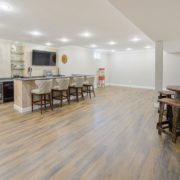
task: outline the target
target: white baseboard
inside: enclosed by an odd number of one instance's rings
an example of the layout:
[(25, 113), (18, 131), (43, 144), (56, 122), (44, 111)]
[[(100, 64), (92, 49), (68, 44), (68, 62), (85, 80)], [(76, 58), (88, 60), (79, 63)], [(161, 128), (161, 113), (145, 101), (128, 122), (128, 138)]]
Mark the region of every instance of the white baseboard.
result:
[[(14, 110), (15, 110), (21, 113), (27, 113), (32, 111), (32, 107), (31, 106), (29, 107), (23, 108), (15, 104), (14, 105)], [(40, 106), (36, 105), (35, 106), (34, 104), (33, 109), (36, 110), (40, 109)], [(58, 101), (54, 101), (54, 104), (59, 104), (59, 102)], [(47, 107), (50, 106), (48, 103)]]
[(107, 85), (112, 86), (125, 87), (134, 88), (147, 89), (154, 90), (154, 87), (142, 86), (133, 85), (119, 84), (114, 83), (110, 83)]
[[(32, 108), (33, 107), (29, 107), (23, 108), (21, 107), (16, 105), (15, 103), (14, 105), (14, 109), (19, 112), (22, 113), (26, 113), (31, 112)], [(34, 110), (40, 109), (39, 108), (39, 106), (34, 105)]]

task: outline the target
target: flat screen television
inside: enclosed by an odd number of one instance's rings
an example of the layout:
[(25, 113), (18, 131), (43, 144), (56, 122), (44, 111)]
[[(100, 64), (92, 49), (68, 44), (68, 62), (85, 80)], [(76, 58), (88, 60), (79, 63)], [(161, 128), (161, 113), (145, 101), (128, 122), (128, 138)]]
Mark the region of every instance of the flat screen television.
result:
[(32, 65), (43, 66), (56, 66), (56, 52), (41, 51), (37, 50), (33, 50), (32, 53)]

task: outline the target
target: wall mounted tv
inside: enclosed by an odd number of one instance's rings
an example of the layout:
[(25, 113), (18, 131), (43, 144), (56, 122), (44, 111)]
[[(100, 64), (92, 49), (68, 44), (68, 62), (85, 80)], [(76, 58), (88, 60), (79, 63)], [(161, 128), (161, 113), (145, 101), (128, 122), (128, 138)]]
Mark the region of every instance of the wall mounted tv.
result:
[(37, 50), (33, 50), (32, 53), (32, 65), (43, 66), (56, 66), (56, 52), (41, 51)]

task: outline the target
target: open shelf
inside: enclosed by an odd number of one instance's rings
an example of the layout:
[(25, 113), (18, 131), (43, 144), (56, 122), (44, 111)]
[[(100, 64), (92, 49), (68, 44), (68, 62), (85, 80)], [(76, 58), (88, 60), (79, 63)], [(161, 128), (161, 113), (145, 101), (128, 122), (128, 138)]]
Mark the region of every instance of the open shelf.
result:
[(11, 55), (24, 55), (24, 52), (11, 52)]
[(11, 54), (11, 71), (12, 77), (17, 76), (22, 76), (23, 74), (24, 69), (25, 71), (24, 64), (25, 64), (24, 59), (24, 55), (23, 57), (24, 53), (24, 49), (23, 45), (21, 46), (17, 46), (16, 44), (12, 44), (11, 51), (10, 50)]

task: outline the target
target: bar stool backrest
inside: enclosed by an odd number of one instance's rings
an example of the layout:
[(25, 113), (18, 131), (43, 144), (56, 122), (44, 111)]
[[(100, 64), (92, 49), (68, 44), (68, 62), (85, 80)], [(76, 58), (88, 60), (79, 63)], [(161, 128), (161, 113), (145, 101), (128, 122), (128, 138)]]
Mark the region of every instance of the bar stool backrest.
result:
[(75, 78), (71, 76), (70, 79), (70, 86), (73, 86), (75, 84), (74, 79)]
[(36, 80), (35, 83), (38, 87), (39, 91), (39, 93), (43, 94), (50, 93), (52, 88), (53, 82), (52, 80)]
[(86, 78), (86, 80), (89, 86), (90, 85), (94, 85), (95, 79), (95, 77), (94, 76), (90, 76)]
[(70, 82), (70, 79), (68, 78), (63, 78), (59, 79), (56, 79), (57, 84), (58, 88), (58, 90), (67, 90), (69, 86)]
[(73, 80), (74, 78), (75, 87), (83, 87), (84, 81), (84, 77), (74, 77)]

